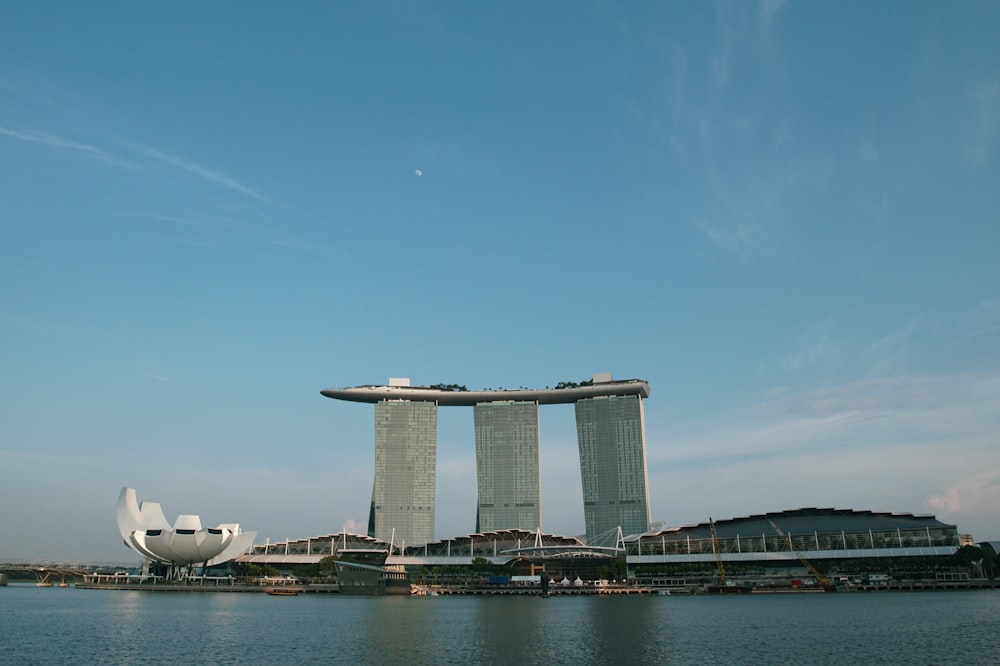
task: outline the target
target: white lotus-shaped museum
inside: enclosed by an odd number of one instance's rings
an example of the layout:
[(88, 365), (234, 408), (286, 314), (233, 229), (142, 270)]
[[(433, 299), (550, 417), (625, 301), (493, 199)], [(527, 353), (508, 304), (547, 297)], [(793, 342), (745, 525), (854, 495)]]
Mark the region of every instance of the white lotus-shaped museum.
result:
[(238, 524), (222, 524), (213, 528), (202, 529), (200, 517), (196, 515), (179, 515), (173, 526), (165, 518), (159, 503), (149, 502), (138, 503), (135, 489), (124, 487), (120, 494), (117, 510), (117, 522), (119, 530), (126, 545), (147, 559), (174, 566), (189, 566), (196, 565), (211, 566), (232, 560), (252, 546), (256, 532), (241, 532)]

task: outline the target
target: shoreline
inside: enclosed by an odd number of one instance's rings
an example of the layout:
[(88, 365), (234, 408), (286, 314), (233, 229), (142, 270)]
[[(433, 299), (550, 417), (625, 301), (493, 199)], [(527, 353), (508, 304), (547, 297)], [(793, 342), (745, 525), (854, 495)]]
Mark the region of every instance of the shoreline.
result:
[[(550, 588), (546, 595), (537, 587), (515, 587), (413, 586), (410, 594), (395, 594), (387, 596), (644, 596), (652, 595), (669, 596), (730, 596), (702, 587), (678, 588), (638, 586)], [(294, 596), (300, 594), (342, 594), (336, 584), (299, 584), (279, 585), (242, 584), (220, 585), (181, 584), (102, 583), (78, 582), (70, 586), (78, 589), (116, 591), (219, 593), (263, 593), (282, 596)], [(836, 592), (846, 594), (883, 592), (921, 592), (1000, 590), (1000, 581), (978, 581), (964, 584), (948, 583), (911, 583), (888, 585), (855, 586), (838, 588)], [(756, 587), (749, 590), (750, 595), (820, 594), (824, 590), (812, 586), (797, 587)], [(357, 596), (346, 593), (342, 596)]]

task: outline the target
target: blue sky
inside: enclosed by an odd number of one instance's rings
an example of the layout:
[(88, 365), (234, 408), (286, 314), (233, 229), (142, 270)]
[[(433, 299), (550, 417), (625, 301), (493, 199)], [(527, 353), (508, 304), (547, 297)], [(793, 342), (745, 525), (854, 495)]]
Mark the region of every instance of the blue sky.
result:
[[(373, 408), (323, 399), (320, 389), (410, 377), (415, 384), (458, 383), (473, 388), (543, 387), (601, 372), (650, 381), (646, 423), (652, 517), (669, 525), (812, 505), (934, 514), (981, 539), (1000, 538), (1000, 178), (1000, 6), (993, 2), (769, 2), (502, 3), (99, 3), (5, 2), (0, 9), (0, 559), (129, 560), (114, 524), (114, 502), (125, 484), (173, 515), (198, 512), (205, 523), (236, 522), (273, 541), (364, 528), (373, 474)], [(564, 535), (584, 532), (572, 407), (541, 408), (543, 529)], [(471, 409), (442, 408), (439, 415), (437, 537), (463, 535), (474, 529), (475, 467)]]

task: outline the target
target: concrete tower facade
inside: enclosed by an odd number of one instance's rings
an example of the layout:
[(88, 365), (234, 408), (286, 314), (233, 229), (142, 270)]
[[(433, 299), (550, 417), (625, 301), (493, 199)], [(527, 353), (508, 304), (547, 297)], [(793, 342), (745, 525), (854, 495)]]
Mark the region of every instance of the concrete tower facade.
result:
[(639, 395), (610, 395), (579, 400), (575, 404), (575, 409), (587, 540), (590, 545), (599, 545), (620, 526), (625, 535), (648, 531), (650, 522), (643, 405)]
[(436, 483), (437, 404), (433, 402), (414, 402), (403, 400), (379, 401), (375, 406), (375, 472), (368, 528), (368, 535), (400, 545), (420, 545), (434, 541), (434, 527)]
[(474, 406), (474, 416), (478, 495), (476, 519), (476, 532), (511, 529), (537, 530), (541, 525), (540, 495), (539, 436), (539, 415), (537, 402), (481, 402)]
[(375, 476), (369, 520), (368, 535), (400, 545), (417, 546), (434, 541), (437, 410), (438, 406), (474, 407), (478, 491), (476, 532), (517, 528), (531, 530), (541, 528), (539, 442), (539, 405), (575, 404), (587, 540), (595, 546), (620, 526), (625, 534), (644, 533), (650, 526), (643, 409), (642, 400), (649, 397), (649, 383), (639, 379), (615, 380), (607, 372), (582, 383), (560, 383), (556, 388), (470, 391), (458, 385), (412, 386), (407, 378), (391, 379), (388, 385), (367, 385), (322, 390), (321, 395), (337, 400), (375, 404)]

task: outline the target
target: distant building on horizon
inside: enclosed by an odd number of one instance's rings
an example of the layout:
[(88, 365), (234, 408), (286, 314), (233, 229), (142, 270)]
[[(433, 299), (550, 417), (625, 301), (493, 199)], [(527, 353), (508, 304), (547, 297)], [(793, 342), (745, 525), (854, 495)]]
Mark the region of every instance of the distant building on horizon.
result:
[(609, 372), (582, 383), (562, 383), (555, 388), (484, 391), (471, 391), (459, 386), (411, 386), (408, 378), (391, 378), (389, 384), (321, 390), (321, 394), (332, 399), (375, 404), (375, 472), (368, 530), (369, 536), (412, 547), (434, 541), (437, 406), (470, 406), (474, 408), (477, 478), (476, 532), (515, 529), (534, 531), (541, 528), (539, 445), (539, 404), (575, 404), (587, 540), (591, 544), (615, 539), (619, 528), (625, 535), (642, 533), (650, 527), (643, 402), (650, 392), (645, 380), (614, 380)]

